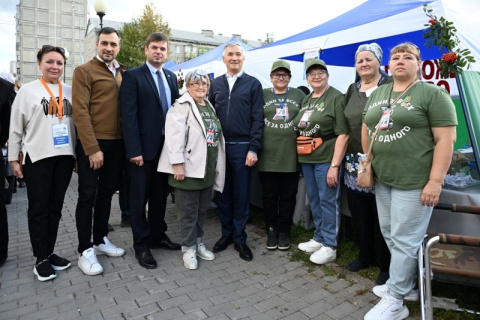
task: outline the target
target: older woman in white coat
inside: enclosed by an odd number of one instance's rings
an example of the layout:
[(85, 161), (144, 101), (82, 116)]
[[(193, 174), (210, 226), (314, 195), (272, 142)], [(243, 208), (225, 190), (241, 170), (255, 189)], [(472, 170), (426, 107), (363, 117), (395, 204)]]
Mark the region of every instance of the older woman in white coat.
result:
[(215, 258), (214, 254), (205, 247), (202, 238), (204, 231), (203, 226), (214, 190), (222, 192), (224, 184), (225, 170), (225, 144), (220, 123), (214, 109), (206, 97), (210, 82), (209, 76), (204, 70), (195, 70), (187, 74), (185, 80), (187, 92), (177, 100), (167, 113), (165, 128), (165, 141), (157, 171), (170, 173), (169, 184), (175, 188), (176, 206), (179, 215), (184, 266), (188, 269), (197, 269), (198, 265), (197, 256), (204, 260), (211, 260)]

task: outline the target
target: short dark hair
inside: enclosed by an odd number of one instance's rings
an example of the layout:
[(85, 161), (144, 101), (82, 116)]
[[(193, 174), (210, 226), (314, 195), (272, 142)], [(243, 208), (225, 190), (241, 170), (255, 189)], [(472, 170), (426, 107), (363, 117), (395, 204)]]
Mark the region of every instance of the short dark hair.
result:
[(302, 86), (298, 86), (297, 89), (301, 90), (303, 92), (307, 95), (310, 93), (310, 89), (308, 87), (301, 85)]
[(119, 33), (115, 28), (109, 27), (104, 27), (100, 29), (97, 34), (97, 41), (98, 41), (101, 34), (110, 34), (114, 33), (119, 37), (117, 38), (121, 39), (121, 37)]
[(149, 35), (146, 41), (146, 42), (145, 46), (148, 47), (151, 42), (166, 42), (168, 46), (169, 41), (167, 36), (164, 34), (160, 32), (154, 32)]
[(48, 45), (43, 45), (41, 49), (37, 52), (37, 61), (40, 62), (42, 61), (43, 55), (49, 52), (56, 52), (62, 55), (64, 62), (67, 60), (65, 54), (65, 48), (61, 47), (54, 46)]

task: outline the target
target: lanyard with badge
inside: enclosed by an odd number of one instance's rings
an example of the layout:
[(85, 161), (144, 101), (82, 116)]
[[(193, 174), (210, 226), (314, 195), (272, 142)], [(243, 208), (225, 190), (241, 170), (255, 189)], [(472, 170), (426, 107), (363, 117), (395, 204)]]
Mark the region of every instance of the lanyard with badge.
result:
[(389, 105), (383, 109), (382, 115), (379, 124), (379, 129), (382, 130), (388, 130), (393, 128), (393, 120), (391, 117), (396, 106), (397, 101), (402, 97), (404, 96), (404, 95), (407, 91), (409, 89), (415, 85), (420, 80), (414, 80), (413, 82), (409, 84), (405, 90), (392, 102), (389, 101), (391, 101), (391, 97), (393, 90), (393, 83), (388, 97)]
[[(217, 132), (216, 127), (214, 124), (214, 119), (208, 103), (205, 106), (209, 115), (210, 120), (208, 124), (208, 129), (207, 127), (206, 135), (207, 145), (209, 146), (213, 146), (215, 137), (218, 135), (218, 130)], [(207, 124), (206, 120), (205, 122), (204, 120), (205, 124)]]
[(288, 87), (287, 88), (283, 102), (279, 100), (278, 96), (276, 94), (274, 88), (272, 88), (272, 91), (276, 100), (280, 106), (280, 108), (276, 108), (276, 111), (273, 120), (282, 120), (287, 121), (289, 118), (288, 107), (285, 106), (287, 99), (289, 90)]
[[(53, 138), (54, 148), (59, 148), (69, 146), (69, 136), (68, 125), (60, 122), (59, 124), (53, 124), (52, 127)], [(39, 79), (49, 94), (53, 103), (56, 105), (58, 113), (58, 118), (61, 120), (63, 116), (63, 102), (62, 85), (60, 81), (58, 82), (59, 88), (59, 102), (56, 98), (48, 86), (43, 77)]]

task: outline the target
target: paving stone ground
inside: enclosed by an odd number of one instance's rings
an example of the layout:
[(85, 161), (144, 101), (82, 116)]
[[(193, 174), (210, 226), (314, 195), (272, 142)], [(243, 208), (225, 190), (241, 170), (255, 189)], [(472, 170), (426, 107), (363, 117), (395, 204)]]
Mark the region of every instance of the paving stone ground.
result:
[[(117, 195), (113, 197), (110, 222), (115, 230), (108, 235), (113, 243), (126, 249), (126, 255), (118, 258), (98, 256), (105, 273), (95, 276), (84, 275), (77, 266), (77, 233), (75, 225), (75, 209), (77, 198), (77, 181), (75, 173), (66, 195), (55, 253), (72, 261), (72, 267), (64, 271), (57, 271), (57, 279), (40, 283), (32, 272), (35, 259), (32, 254), (28, 231), (26, 189), (18, 189), (11, 204), (7, 207), (10, 237), (8, 259), (0, 270), (0, 319), (96, 319), (253, 319), (309, 319), (330, 320), (335, 319), (358, 320), (379, 300), (371, 291), (374, 282), (342, 269), (342, 277), (326, 275), (321, 268), (306, 268), (300, 262), (290, 262), (291, 251), (268, 251), (265, 247), (265, 231), (253, 225), (247, 225), (248, 243), (254, 253), (254, 259), (250, 262), (242, 261), (232, 246), (217, 255), (214, 261), (199, 260), (199, 269), (187, 270), (183, 265), (181, 251), (151, 250), (159, 265), (157, 269), (148, 270), (139, 266), (132, 248), (132, 234), (130, 228), (120, 228), (120, 212)], [(206, 223), (204, 241), (210, 250), (221, 235), (220, 224), (215, 212), (210, 212)], [(174, 205), (169, 202), (166, 218), (169, 228), (167, 233), (173, 241), (179, 242), (179, 226), (174, 213)], [(332, 268), (340, 268), (332, 263)]]

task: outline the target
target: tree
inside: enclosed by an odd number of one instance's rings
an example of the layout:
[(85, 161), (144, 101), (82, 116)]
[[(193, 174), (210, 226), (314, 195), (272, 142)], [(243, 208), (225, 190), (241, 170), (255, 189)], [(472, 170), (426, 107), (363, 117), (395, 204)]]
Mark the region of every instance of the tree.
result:
[(163, 32), (168, 38), (170, 35), (170, 29), (168, 23), (163, 21), (162, 15), (158, 11), (152, 3), (146, 5), (141, 16), (124, 25), (119, 31), (122, 39), (121, 42), (121, 49), (116, 59), (121, 62), (127, 65), (128, 68), (132, 68), (137, 67), (143, 64), (145, 60), (144, 48), (147, 37), (153, 32)]

